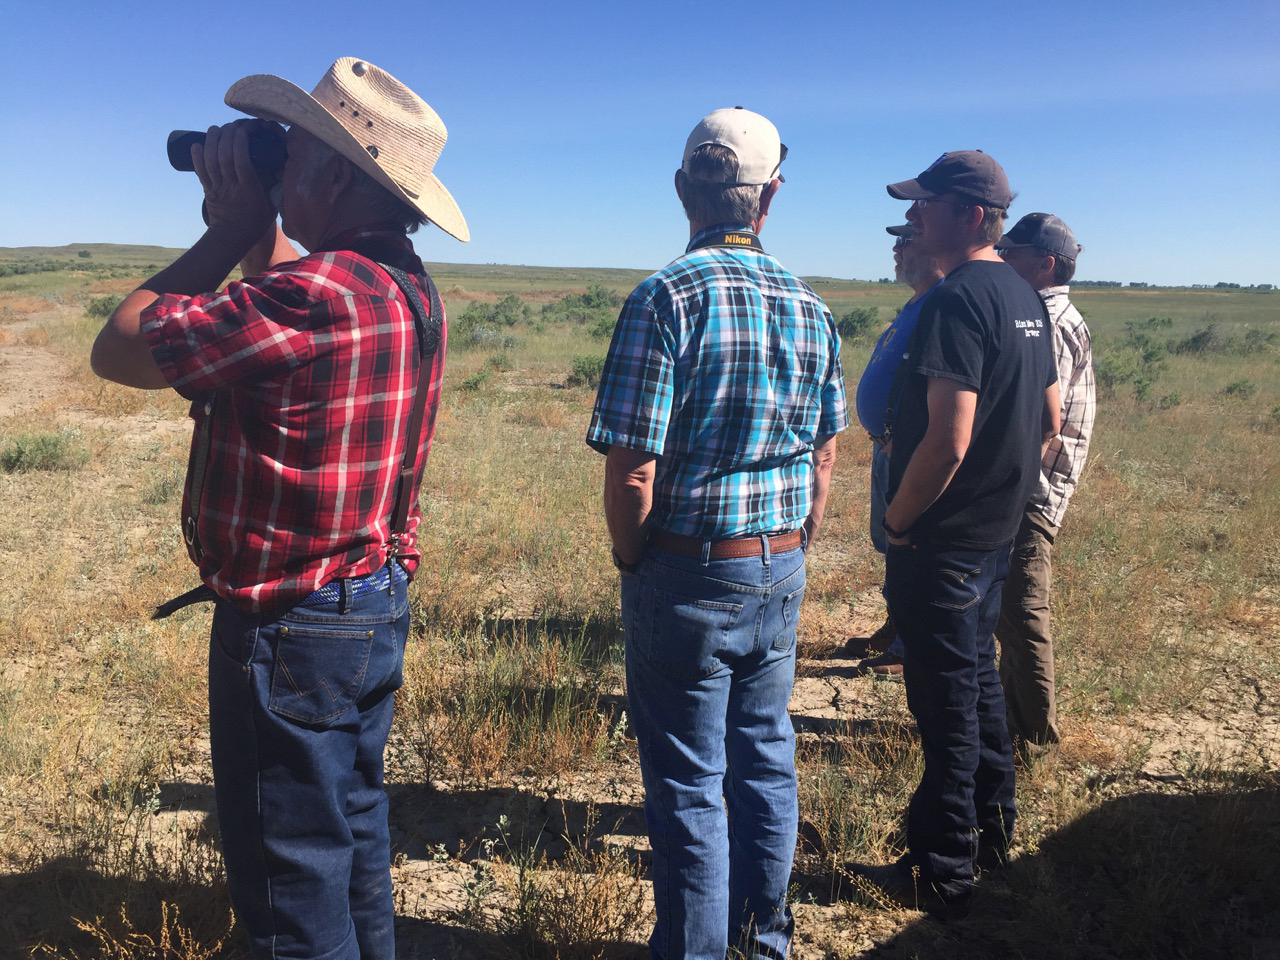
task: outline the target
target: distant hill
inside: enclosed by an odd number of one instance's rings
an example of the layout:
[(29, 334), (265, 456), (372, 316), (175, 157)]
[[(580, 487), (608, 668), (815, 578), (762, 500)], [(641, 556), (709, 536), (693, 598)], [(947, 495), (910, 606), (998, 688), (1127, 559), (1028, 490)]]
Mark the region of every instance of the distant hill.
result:
[(184, 252), (182, 248), (169, 248), (152, 245), (138, 245), (103, 243), (74, 243), (58, 246), (0, 247), (0, 260), (7, 261), (36, 260), (74, 261), (78, 259), (97, 261), (113, 265), (156, 262), (163, 264), (171, 261)]
[[(616, 290), (628, 291), (657, 268), (604, 268), (495, 264), (467, 264), (426, 261), (425, 266), (440, 286), (457, 285), (476, 291), (506, 291), (516, 287), (532, 291), (552, 291), (581, 290), (596, 284)], [(55, 246), (0, 247), (0, 264), (58, 263), (57, 270), (71, 265), (91, 267), (153, 266), (157, 269), (179, 256), (184, 249), (157, 246), (103, 243), (72, 243)], [(817, 287), (840, 286), (862, 286), (861, 282), (822, 277), (806, 277), (807, 281)]]

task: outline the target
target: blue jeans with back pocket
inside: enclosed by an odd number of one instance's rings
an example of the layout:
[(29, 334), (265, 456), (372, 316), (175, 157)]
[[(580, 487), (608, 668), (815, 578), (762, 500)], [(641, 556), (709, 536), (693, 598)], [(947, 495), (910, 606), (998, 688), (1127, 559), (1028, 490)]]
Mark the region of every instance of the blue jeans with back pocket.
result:
[(394, 692), (400, 685), (409, 614), (405, 580), (364, 595), (295, 608), (271, 620), (242, 612), (220, 600), (214, 613), (209, 666), (210, 731), (216, 802), (230, 891), (237, 918), (247, 931), (256, 957), (319, 960), (393, 960), (395, 953), (386, 794), (383, 787), (383, 754), (391, 724)]
[(653, 854), (652, 873), (657, 920), (650, 942), (651, 957), (724, 959), (727, 947), (736, 946), (749, 958), (785, 958), (794, 927), (786, 896), (797, 836), (798, 812), (793, 730), (787, 708), (793, 686), (797, 619), (805, 585), (804, 552), (799, 548), (775, 555), (704, 561), (650, 550), (635, 574), (622, 577), (622, 608), (626, 645), (627, 688), (645, 790), (645, 812)]

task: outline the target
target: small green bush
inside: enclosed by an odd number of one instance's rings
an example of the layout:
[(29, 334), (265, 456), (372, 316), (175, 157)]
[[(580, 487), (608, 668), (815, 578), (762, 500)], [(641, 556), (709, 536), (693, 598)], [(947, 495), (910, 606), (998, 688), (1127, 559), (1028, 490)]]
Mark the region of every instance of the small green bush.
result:
[(1222, 392), (1224, 396), (1241, 399), (1247, 399), (1252, 397), (1257, 393), (1258, 389), (1257, 384), (1249, 378), (1242, 378), (1227, 385)]
[(491, 376), (491, 371), (486, 367), (472, 374), (464, 379), (461, 385), (462, 389), (473, 392), (479, 390), (487, 384)]
[(598, 386), (605, 364), (605, 357), (601, 355), (580, 355), (573, 358), (571, 367), (572, 371), (568, 381), (572, 385), (582, 385), (593, 387)]
[(92, 298), (88, 303), (85, 311), (87, 316), (95, 318), (105, 318), (110, 316), (123, 299), (122, 295), (109, 294)]
[(617, 322), (616, 318), (612, 311), (599, 317), (595, 324), (590, 328), (590, 335), (596, 339), (611, 339)]
[(860, 306), (852, 309), (837, 320), (837, 330), (842, 339), (851, 342), (865, 338), (876, 331), (880, 323), (879, 314), (879, 308), (874, 306)]
[(1164, 371), (1170, 346), (1166, 340), (1159, 339), (1156, 335), (1172, 326), (1173, 320), (1167, 317), (1153, 317), (1143, 321), (1126, 321), (1126, 338), (1118, 343), (1095, 343), (1094, 369), (1096, 381), (1104, 396), (1112, 396), (1124, 384), (1132, 384), (1135, 398), (1141, 401), (1150, 399), (1154, 383)]
[[(581, 325), (590, 325), (592, 335), (598, 337), (611, 336), (613, 325), (623, 298), (601, 285), (591, 285), (584, 294), (567, 294), (560, 299), (543, 307), (542, 316), (544, 321), (566, 322)], [(601, 334), (607, 322), (608, 334)]]
[(35, 433), (18, 435), (9, 439), (0, 452), (0, 466), (6, 473), (44, 471), (71, 471), (80, 469), (88, 463), (89, 455), (81, 441), (80, 434), (76, 431), (65, 429), (54, 433)]
[(1266, 351), (1272, 347), (1277, 337), (1275, 333), (1253, 328), (1248, 329), (1242, 338), (1221, 335), (1217, 330), (1216, 323), (1212, 322), (1181, 341), (1170, 341), (1168, 345), (1169, 351), (1176, 354), (1225, 354), (1248, 355)]

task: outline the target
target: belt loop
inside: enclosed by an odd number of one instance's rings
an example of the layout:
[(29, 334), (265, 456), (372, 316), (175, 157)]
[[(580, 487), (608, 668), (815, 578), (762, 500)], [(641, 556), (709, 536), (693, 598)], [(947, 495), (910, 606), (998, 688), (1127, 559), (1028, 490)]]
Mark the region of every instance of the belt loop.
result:
[(350, 588), (348, 578), (339, 578), (338, 583), (338, 590), (339, 594), (338, 601), (338, 613), (344, 615), (348, 612), (350, 604)]
[(710, 539), (703, 539), (701, 546), (701, 564), (705, 566), (709, 565), (712, 542)]
[(771, 564), (771, 553), (770, 536), (766, 533), (760, 535), (761, 547), (761, 556), (763, 565), (767, 567)]

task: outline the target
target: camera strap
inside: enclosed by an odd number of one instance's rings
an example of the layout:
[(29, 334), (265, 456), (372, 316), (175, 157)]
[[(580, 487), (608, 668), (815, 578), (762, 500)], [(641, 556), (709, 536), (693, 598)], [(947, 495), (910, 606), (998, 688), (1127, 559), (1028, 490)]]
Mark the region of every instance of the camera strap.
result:
[(750, 249), (764, 254), (763, 245), (755, 233), (748, 231), (721, 231), (702, 239), (696, 246), (691, 246), (687, 252), (711, 246), (723, 246)]

